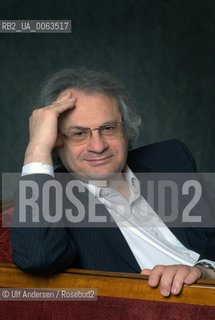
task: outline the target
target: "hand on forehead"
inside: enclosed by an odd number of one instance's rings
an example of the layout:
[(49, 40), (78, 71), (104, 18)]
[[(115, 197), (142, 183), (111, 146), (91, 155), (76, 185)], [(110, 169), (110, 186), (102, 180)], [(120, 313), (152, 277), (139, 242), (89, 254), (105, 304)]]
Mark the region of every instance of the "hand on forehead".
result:
[(75, 97), (74, 92), (73, 93), (72, 89), (67, 89), (63, 91), (58, 95), (58, 96), (56, 100), (55, 99), (54, 103), (58, 103), (65, 100), (70, 98)]
[(88, 94), (84, 92), (72, 89), (68, 89), (61, 94), (58, 101), (62, 101), (59, 99), (68, 99), (72, 97), (76, 98), (75, 108), (66, 112), (61, 116), (60, 123), (60, 127), (67, 130), (69, 126), (73, 126), (88, 127), (93, 128), (105, 124), (106, 122), (121, 121), (121, 115), (119, 111), (117, 101), (113, 98), (107, 96), (102, 93), (96, 93)]

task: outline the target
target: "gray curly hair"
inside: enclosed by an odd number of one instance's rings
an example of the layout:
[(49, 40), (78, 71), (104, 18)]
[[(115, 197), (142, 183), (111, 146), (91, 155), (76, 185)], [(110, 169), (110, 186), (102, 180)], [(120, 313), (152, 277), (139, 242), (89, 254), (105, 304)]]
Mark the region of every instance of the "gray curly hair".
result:
[(127, 91), (117, 80), (113, 78), (107, 73), (102, 73), (90, 70), (83, 68), (77, 69), (64, 69), (59, 71), (51, 76), (44, 82), (37, 100), (38, 106), (41, 107), (51, 104), (59, 95), (63, 91), (69, 88), (74, 88), (89, 94), (94, 93), (102, 93), (113, 98), (117, 100), (119, 109), (122, 116), (122, 120), (124, 123), (125, 129), (125, 133), (127, 137), (129, 143), (129, 147), (131, 147), (134, 140), (138, 137), (139, 131), (139, 127), (141, 123), (141, 119), (137, 113), (134, 107), (132, 100)]

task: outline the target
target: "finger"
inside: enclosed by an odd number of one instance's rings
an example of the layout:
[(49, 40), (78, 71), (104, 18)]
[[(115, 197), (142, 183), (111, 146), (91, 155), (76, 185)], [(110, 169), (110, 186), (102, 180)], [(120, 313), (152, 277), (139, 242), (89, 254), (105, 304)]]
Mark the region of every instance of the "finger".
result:
[(196, 281), (202, 277), (202, 272), (203, 272), (200, 268), (196, 267), (192, 267), (190, 271), (186, 277), (185, 276), (184, 283), (188, 285), (195, 283)]
[(53, 105), (49, 107), (52, 108), (56, 108), (54, 109), (58, 114), (59, 115), (66, 111), (74, 108), (76, 103), (76, 98), (74, 97), (71, 98), (64, 101), (59, 102), (61, 103), (56, 103)]
[(177, 269), (177, 270), (174, 277), (171, 289), (171, 293), (175, 295), (178, 295), (182, 290), (184, 283), (185, 280), (189, 273), (191, 268), (188, 266), (182, 266)]
[(70, 91), (72, 90), (67, 90), (63, 91), (54, 101), (53, 104), (58, 103), (59, 103), (66, 100), (70, 98), (72, 98), (72, 96), (74, 96), (72, 92)]
[(175, 267), (166, 267), (163, 272), (160, 278), (160, 291), (163, 296), (168, 297), (170, 295), (171, 291), (172, 284), (176, 273), (177, 268)]
[(77, 98), (73, 97), (69, 99), (68, 99), (63, 102), (50, 105), (43, 108), (38, 108), (33, 111), (29, 119), (30, 123), (32, 123), (36, 119), (40, 119), (45, 120), (43, 119), (48, 118), (50, 121), (50, 116), (51, 114), (55, 116), (59, 117), (59, 115), (66, 111), (74, 108), (76, 103), (76, 99)]
[(142, 275), (150, 275), (151, 271), (151, 269), (143, 269), (141, 272)]
[(160, 265), (155, 266), (153, 269), (152, 269), (149, 277), (149, 281), (148, 282), (151, 287), (154, 287), (158, 286), (160, 279), (164, 271), (164, 266)]

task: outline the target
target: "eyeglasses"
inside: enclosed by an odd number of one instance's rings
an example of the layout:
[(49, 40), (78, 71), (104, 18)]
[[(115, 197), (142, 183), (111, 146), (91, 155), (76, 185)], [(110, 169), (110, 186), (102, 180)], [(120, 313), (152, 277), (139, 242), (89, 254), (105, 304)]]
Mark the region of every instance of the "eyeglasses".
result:
[(92, 131), (94, 131), (98, 130), (100, 136), (104, 139), (113, 139), (122, 137), (124, 132), (123, 128), (125, 123), (121, 122), (111, 122), (109, 123), (96, 128), (91, 129), (91, 128), (74, 127), (70, 127), (65, 133), (60, 133), (68, 139), (71, 144), (76, 145), (80, 145), (85, 144), (89, 142), (92, 136)]

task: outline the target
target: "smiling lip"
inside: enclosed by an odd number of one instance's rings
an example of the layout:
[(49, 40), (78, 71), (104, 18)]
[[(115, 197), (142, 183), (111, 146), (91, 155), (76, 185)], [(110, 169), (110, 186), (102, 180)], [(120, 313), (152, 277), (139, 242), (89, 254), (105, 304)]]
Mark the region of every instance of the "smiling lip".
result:
[(86, 161), (90, 162), (92, 164), (102, 164), (109, 161), (109, 159), (113, 156), (111, 155), (106, 157), (100, 158), (90, 159), (86, 159)]

